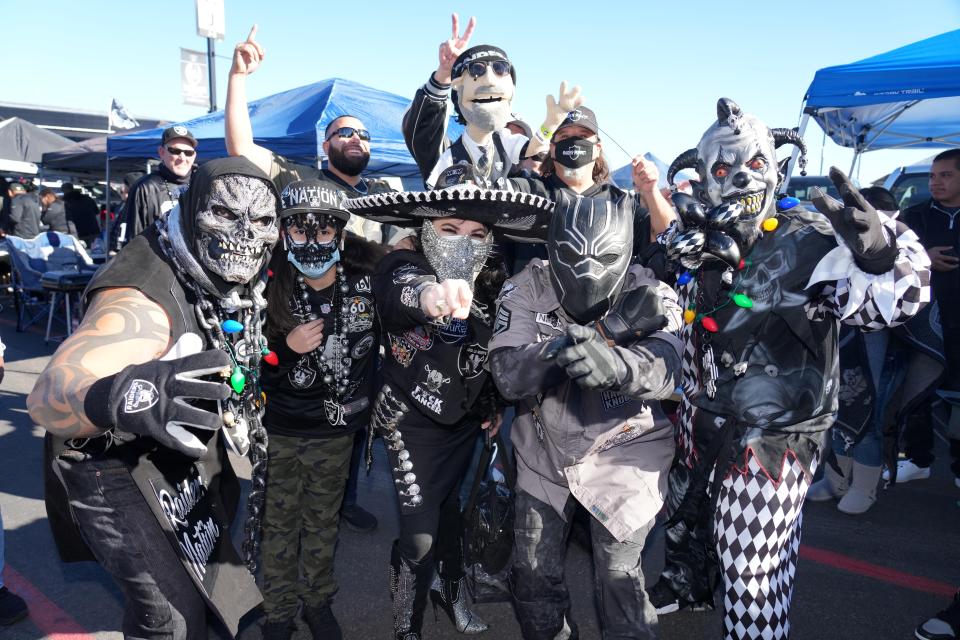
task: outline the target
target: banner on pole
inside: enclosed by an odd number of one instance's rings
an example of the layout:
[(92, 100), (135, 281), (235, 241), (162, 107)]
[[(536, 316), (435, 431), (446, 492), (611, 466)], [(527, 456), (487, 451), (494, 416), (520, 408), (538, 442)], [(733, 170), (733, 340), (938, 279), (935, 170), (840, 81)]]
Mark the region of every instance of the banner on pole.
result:
[(209, 89), (207, 79), (207, 58), (205, 52), (191, 50), (180, 48), (181, 58), (180, 62), (181, 74), (181, 90), (184, 104), (205, 107), (209, 106)]

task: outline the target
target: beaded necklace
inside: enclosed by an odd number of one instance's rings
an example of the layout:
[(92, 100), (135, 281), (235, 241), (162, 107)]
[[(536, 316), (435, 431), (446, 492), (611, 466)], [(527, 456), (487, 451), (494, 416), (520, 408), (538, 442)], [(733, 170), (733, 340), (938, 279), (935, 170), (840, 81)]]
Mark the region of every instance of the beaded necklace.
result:
[[(344, 317), (350, 312), (344, 301), (345, 295), (349, 290), (342, 264), (336, 264), (336, 279), (331, 309), (334, 320), (333, 330), (330, 335), (333, 340), (331, 358), (327, 357), (325, 344), (321, 344), (309, 354), (305, 354), (304, 359), (312, 358), (316, 365), (327, 395), (324, 401), (324, 407), (328, 420), (332, 426), (346, 426), (345, 413), (343, 403), (348, 387), (350, 368), (347, 359), (350, 353)], [(310, 293), (303, 274), (297, 274), (298, 294), (291, 295), (290, 308), (302, 323), (318, 319), (310, 303)]]

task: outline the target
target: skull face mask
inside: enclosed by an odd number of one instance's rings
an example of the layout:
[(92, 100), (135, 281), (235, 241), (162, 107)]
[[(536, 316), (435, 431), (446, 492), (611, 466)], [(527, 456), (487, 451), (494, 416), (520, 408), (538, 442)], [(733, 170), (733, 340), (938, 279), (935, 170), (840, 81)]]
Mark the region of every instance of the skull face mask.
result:
[(633, 212), (621, 201), (615, 203), (603, 198), (594, 199), (560, 193), (560, 197), (549, 227), (547, 244), (551, 279), (554, 290), (565, 312), (582, 324), (596, 320), (607, 312), (621, 291), (631, 258), (633, 241)]
[(276, 199), (268, 184), (261, 179), (244, 175), (229, 174), (217, 177), (212, 181), (207, 199), (198, 212), (195, 221), (195, 244), (199, 261), (204, 268), (228, 282), (245, 283), (253, 279), (263, 266), (268, 251), (277, 241), (279, 232), (276, 222)]
[(743, 113), (738, 105), (730, 99), (722, 98), (717, 102), (717, 119), (706, 131), (695, 149), (688, 150), (674, 161), (668, 172), (668, 182), (672, 183), (676, 173), (685, 168), (697, 168), (700, 180), (694, 183), (696, 195), (708, 207), (739, 205), (742, 209), (736, 223), (727, 230), (738, 245), (741, 254), (747, 254), (760, 233), (763, 220), (776, 215), (775, 193), (783, 178), (782, 172), (786, 167), (786, 160), (782, 166), (777, 164), (776, 149), (786, 143), (797, 145), (801, 151), (799, 166), (805, 167), (805, 145), (796, 132), (790, 129), (770, 129), (755, 116)]
[[(302, 212), (284, 218), (281, 222), (285, 232), (289, 260), (304, 275), (310, 278), (319, 278), (331, 268), (339, 259), (338, 240), (343, 223), (332, 215), (312, 212)], [(333, 238), (322, 242), (318, 239), (324, 235), (329, 235), (328, 230), (332, 232)]]
[(482, 269), (492, 250), (493, 244), (493, 236), (490, 232), (483, 240), (457, 235), (441, 235), (437, 232), (433, 221), (427, 220), (423, 224), (421, 234), (422, 251), (427, 260), (437, 273), (438, 280), (457, 279), (464, 280), (472, 285)]

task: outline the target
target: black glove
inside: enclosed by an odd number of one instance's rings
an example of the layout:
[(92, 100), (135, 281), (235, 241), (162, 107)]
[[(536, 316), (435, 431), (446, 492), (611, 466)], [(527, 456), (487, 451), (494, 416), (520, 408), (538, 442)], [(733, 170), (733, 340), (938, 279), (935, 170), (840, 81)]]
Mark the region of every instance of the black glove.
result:
[(123, 431), (150, 437), (162, 445), (194, 458), (199, 458), (207, 451), (201, 441), (183, 427), (215, 431), (224, 425), (218, 412), (208, 411), (187, 404), (186, 399), (217, 401), (229, 398), (230, 390), (226, 383), (198, 380), (200, 376), (215, 374), (232, 365), (229, 355), (220, 350), (208, 350), (169, 361), (156, 360), (137, 365), (131, 365), (116, 374), (100, 379), (91, 386), (84, 401), (84, 412), (94, 425), (104, 429), (115, 427)]
[(618, 388), (624, 384), (628, 375), (628, 369), (623, 360), (594, 328), (571, 324), (567, 329), (567, 337), (573, 344), (561, 350), (556, 356), (557, 364), (564, 368), (568, 376), (583, 388), (601, 390)]
[(640, 286), (621, 295), (607, 315), (597, 322), (597, 330), (607, 339), (619, 346), (626, 346), (633, 341), (644, 338), (665, 327), (668, 321), (665, 309), (656, 288), (651, 286)]
[(845, 174), (835, 167), (831, 167), (829, 175), (839, 192), (843, 200), (842, 204), (824, 193), (822, 189), (817, 188), (811, 200), (818, 211), (828, 218), (836, 232), (851, 250), (859, 267), (865, 272), (873, 274), (882, 274), (893, 268), (898, 254), (898, 249), (894, 240), (888, 236), (874, 207), (869, 204)]

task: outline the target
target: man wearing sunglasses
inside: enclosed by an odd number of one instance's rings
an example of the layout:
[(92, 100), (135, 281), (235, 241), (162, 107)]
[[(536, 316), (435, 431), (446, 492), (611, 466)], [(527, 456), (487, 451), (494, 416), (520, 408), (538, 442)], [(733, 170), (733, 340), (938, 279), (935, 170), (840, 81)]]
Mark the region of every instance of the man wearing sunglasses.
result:
[[(268, 174), (280, 192), (291, 182), (310, 179), (325, 179), (334, 183), (346, 191), (348, 197), (394, 190), (384, 181), (366, 178), (362, 174), (370, 160), (370, 132), (358, 118), (350, 115), (339, 116), (327, 123), (322, 144), (323, 153), (327, 158), (326, 166), (321, 170), (311, 166), (295, 163), (255, 143), (249, 116), (246, 94), (246, 77), (257, 70), (265, 56), (265, 50), (256, 40), (257, 26), (254, 25), (246, 40), (236, 45), (229, 77), (225, 113), (225, 141), (229, 155), (246, 157)], [(382, 225), (353, 215), (346, 230), (375, 243), (385, 240)]]
[[(550, 136), (569, 112), (582, 104), (579, 87), (568, 89), (562, 82), (557, 100), (549, 97), (547, 116), (539, 130), (531, 137), (510, 131), (506, 125), (514, 119), (511, 106), (515, 91), (516, 71), (503, 49), (490, 45), (467, 46), (477, 21), (472, 16), (463, 34), (459, 36), (459, 22), (457, 14), (452, 14), (452, 37), (440, 44), (438, 68), (417, 92), (403, 120), (402, 129), (407, 146), (418, 165), (428, 187), (432, 187), (440, 173), (452, 164), (464, 163), (473, 165), (477, 176), (485, 186), (508, 190), (506, 178), (520, 175), (523, 159), (547, 150)], [(446, 136), (447, 96), (452, 98), (458, 122), (466, 125), (466, 132), (451, 144)]]
[(117, 250), (151, 226), (157, 218), (163, 216), (177, 203), (180, 193), (188, 187), (197, 157), (196, 153), (197, 141), (187, 128), (181, 125), (175, 125), (164, 130), (158, 152), (161, 161), (158, 170), (143, 177), (134, 184), (115, 224), (111, 247)]

